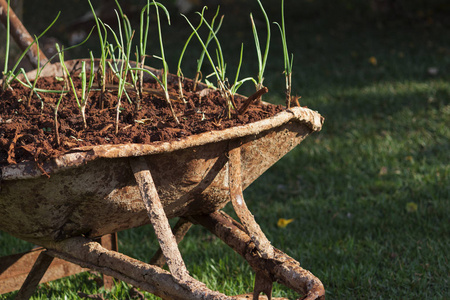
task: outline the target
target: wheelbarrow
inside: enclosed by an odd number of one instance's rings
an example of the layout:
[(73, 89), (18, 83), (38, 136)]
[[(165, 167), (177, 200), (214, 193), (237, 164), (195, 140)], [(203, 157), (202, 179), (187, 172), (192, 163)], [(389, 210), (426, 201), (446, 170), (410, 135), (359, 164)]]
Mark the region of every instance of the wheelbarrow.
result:
[[(229, 296), (210, 289), (190, 276), (177, 245), (192, 224), (202, 225), (222, 240), (245, 259), (256, 273), (253, 298), (265, 293), (271, 299), (273, 282), (278, 282), (299, 293), (305, 299), (325, 299), (323, 283), (295, 260), (271, 245), (248, 209), (242, 192), (264, 172), (309, 135), (321, 129), (323, 119), (318, 113), (304, 107), (294, 107), (262, 121), (218, 131), (211, 131), (174, 141), (145, 144), (104, 145), (76, 148), (39, 166), (31, 161), (0, 167), (0, 229), (16, 237), (48, 249), (41, 254), (29, 276), (29, 281), (38, 282), (52, 258), (56, 257), (116, 278), (165, 299), (239, 299), (239, 296)], [(161, 248), (149, 264), (105, 248), (94, 240), (98, 237), (151, 223)], [(57, 63), (43, 69), (42, 76), (61, 76), (61, 70)], [(233, 219), (221, 210), (230, 200), (240, 223)], [(172, 230), (168, 220), (177, 216), (179, 220)], [(65, 63), (69, 70), (78, 64), (77, 60)], [(162, 268), (167, 263), (169, 272)]]

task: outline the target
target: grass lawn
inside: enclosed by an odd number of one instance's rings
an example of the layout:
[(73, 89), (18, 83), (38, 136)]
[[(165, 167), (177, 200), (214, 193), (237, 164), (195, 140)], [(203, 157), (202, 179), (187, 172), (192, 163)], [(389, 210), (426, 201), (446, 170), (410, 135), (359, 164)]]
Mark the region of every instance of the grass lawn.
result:
[[(444, 1), (396, 1), (402, 5), (395, 14), (374, 14), (365, 2), (353, 0), (331, 2), (323, 0), (299, 1), (286, 1), (286, 16), (289, 50), (294, 52), (293, 94), (301, 95), (301, 104), (318, 111), (325, 117), (323, 130), (307, 139), (274, 166), (245, 191), (248, 205), (273, 245), (300, 261), (303, 266), (322, 280), (327, 292), (327, 299), (450, 299), (450, 262), (450, 71), (450, 5)], [(182, 254), (192, 275), (211, 288), (231, 295), (251, 292), (254, 276), (250, 267), (237, 255), (203, 229), (194, 227), (180, 245)], [(246, 61), (242, 71), (245, 75), (256, 74), (256, 60), (247, 11), (238, 12), (224, 4), (226, 15), (221, 35), (230, 66), (237, 63), (241, 40), (245, 41)], [(98, 275), (85, 273), (40, 286), (33, 299), (61, 298), (78, 299), (77, 291), (94, 294), (101, 293), (108, 299), (129, 299), (130, 286), (120, 282), (112, 291), (104, 291), (94, 280)], [(156, 249), (156, 242), (151, 226), (119, 232), (120, 252), (142, 260), (148, 260)], [(271, 93), (264, 100), (283, 104), (283, 68), (279, 35), (275, 25), (272, 29), (273, 41), (265, 79)], [(0, 232), (0, 256), (30, 249), (31, 245)], [(183, 37), (167, 38), (167, 45), (177, 47), (171, 54), (174, 67), (181, 43), (189, 33), (181, 18), (172, 24)], [(294, 293), (276, 284), (273, 296), (297, 297)], [(278, 17), (278, 2), (272, 1), (265, 6), (272, 13), (272, 22)], [(285, 229), (277, 227), (278, 218), (295, 218)], [(13, 299), (12, 294), (0, 295), (0, 299)], [(232, 21), (241, 18), (243, 23), (238, 25)]]

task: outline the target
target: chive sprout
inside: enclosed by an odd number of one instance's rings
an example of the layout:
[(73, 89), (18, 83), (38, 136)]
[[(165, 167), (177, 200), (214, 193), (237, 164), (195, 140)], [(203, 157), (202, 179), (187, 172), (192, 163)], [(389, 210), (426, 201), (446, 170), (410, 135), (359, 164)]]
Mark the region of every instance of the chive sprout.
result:
[[(192, 38), (195, 34), (195, 32), (192, 32), (188, 38), (183, 48), (179, 58), (177, 70), (177, 75), (179, 83), (179, 88), (180, 98), (185, 102), (184, 96), (183, 95), (183, 91), (182, 82), (184, 78), (183, 74), (181, 70), (181, 63), (185, 53), (186, 49)], [(203, 22), (203, 18), (201, 18), (201, 20), (199, 24), (196, 28), (197, 32), (201, 26)], [(207, 8), (205, 5), (202, 10), (201, 14), (202, 16)], [(197, 73), (198, 74), (199, 70)]]
[(285, 89), (286, 101), (286, 106), (289, 110), (291, 101), (291, 94), (292, 82), (291, 84), (292, 76), (293, 58), (293, 54), (291, 54), (291, 59), (289, 56), (287, 45), (285, 25), (284, 14), (284, 0), (281, 0), (281, 16), (282, 22), (281, 26), (276, 21), (275, 23), (278, 27), (280, 31), (282, 42), (283, 49), (284, 65), (284, 71), (286, 83)]
[[(83, 128), (87, 129), (87, 125), (83, 107), (82, 103), (79, 98), (77, 94), (77, 90), (74, 84), (73, 80), (67, 67), (65, 63), (64, 56), (64, 48), (62, 45), (61, 49), (58, 44), (54, 44), (57, 50), (61, 66), (63, 70), (63, 75), (65, 79), (66, 85), (68, 85), (67, 82), (69, 82), (76, 101), (82, 117), (83, 123)], [(86, 92), (82, 90), (82, 93)]]
[[(99, 105), (99, 108), (102, 109), (104, 108), (104, 96), (106, 89), (106, 65), (107, 47), (108, 49), (107, 42), (107, 30), (104, 23), (98, 18), (92, 5), (90, 0), (88, 0), (91, 10), (92, 11), (98, 32), (100, 43), (101, 57), (98, 69), (99, 70), (98, 74), (99, 76), (98, 83), (101, 90)], [(103, 29), (103, 34), (102, 32)]]
[(161, 58), (163, 65), (161, 80), (163, 87), (167, 104), (168, 104), (174, 119), (178, 125), (180, 123), (174, 111), (168, 92), (168, 76), (169, 68), (165, 56), (164, 47), (162, 37), (160, 17), (159, 10), (158, 6), (162, 8), (166, 15), (170, 26), (170, 16), (165, 6), (160, 3), (153, 0), (156, 9), (158, 29), (158, 34), (161, 53)]
[[(54, 116), (55, 132), (55, 136), (57, 145), (60, 146), (59, 125), (58, 127), (58, 110), (61, 102), (64, 95), (64, 93), (61, 93), (59, 98), (54, 108)], [(66, 81), (65, 82), (65, 86), (64, 84), (63, 90), (67, 88)]]
[[(212, 41), (213, 37), (213, 33), (211, 32), (210, 31), (206, 40), (205, 45), (206, 47), (202, 49), (201, 55), (197, 61), (197, 66), (196, 73), (194, 81), (194, 87), (193, 89), (195, 92), (199, 81), (201, 81), (201, 69), (206, 52), (206, 50), (210, 42)], [(212, 19), (211, 23), (211, 27), (214, 27), (215, 22), (217, 17), (219, 13), (219, 6), (214, 16)], [(222, 25), (223, 20), (223, 16), (222, 16), (214, 32), (216, 35), (220, 29)], [(204, 18), (203, 17), (204, 9), (201, 14), (201, 22), (199, 23), (202, 23)]]
[[(204, 42), (200, 36), (197, 29), (195, 28), (186, 16), (182, 14), (182, 15), (186, 20), (191, 28), (193, 30), (202, 46), (203, 50), (209, 61), (213, 69), (213, 71), (216, 76), (218, 83), (219, 89), (226, 100), (227, 108), (227, 112), (228, 118), (231, 118), (231, 109), (236, 108), (233, 102), (233, 97), (230, 93), (226, 86), (225, 81), (225, 72), (226, 66), (223, 59), (223, 56), (219, 41), (214, 30), (209, 23), (205, 19), (204, 22), (210, 30), (210, 33), (215, 40), (217, 45), (216, 55), (218, 62), (217, 66), (215, 65), (213, 60)], [(203, 14), (198, 13), (203, 20), (204, 18)]]
[(266, 23), (266, 28), (267, 32), (265, 50), (262, 56), (260, 43), (255, 23), (251, 13), (250, 16), (252, 26), (252, 30), (254, 38), (258, 61), (258, 67), (259, 67), (257, 79), (257, 83), (256, 90), (260, 90), (263, 86), (264, 77), (264, 73), (267, 61), (270, 45), (271, 35), (270, 22), (266, 12), (260, 0), (257, 0), (260, 7), (264, 16)]
[(7, 14), (6, 33), (6, 45), (5, 58), (3, 76), (3, 90), (7, 89), (9, 85), (7, 74), (9, 73), (8, 70), (8, 66), (10, 42), (10, 0), (8, 0), (7, 3)]
[(237, 70), (236, 73), (235, 80), (233, 84), (230, 88), (230, 91), (233, 96), (234, 96), (239, 88), (247, 81), (253, 81), (253, 83), (257, 84), (256, 80), (252, 77), (247, 77), (243, 79), (239, 80), (239, 76), (243, 58), (244, 45), (242, 42), (241, 46), (240, 57)]

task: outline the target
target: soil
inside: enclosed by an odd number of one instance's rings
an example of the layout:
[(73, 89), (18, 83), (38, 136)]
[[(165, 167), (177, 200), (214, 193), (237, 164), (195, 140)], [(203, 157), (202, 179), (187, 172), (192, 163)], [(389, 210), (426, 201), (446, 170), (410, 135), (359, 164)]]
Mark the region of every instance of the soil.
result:
[[(145, 144), (169, 141), (213, 130), (219, 130), (260, 120), (274, 115), (284, 109), (279, 105), (267, 105), (255, 100), (243, 114), (233, 109), (228, 119), (226, 100), (221, 95), (219, 91), (206, 89), (202, 91), (193, 91), (193, 82), (185, 81), (183, 89), (186, 104), (178, 98), (178, 85), (169, 86), (173, 107), (180, 124), (175, 122), (166, 100), (156, 94), (147, 92), (155, 90), (161, 92), (161, 88), (155, 83), (145, 83), (143, 99), (139, 110), (135, 110), (135, 104), (130, 104), (126, 97), (122, 97), (118, 134), (115, 133), (117, 98), (117, 90), (109, 88), (104, 95), (105, 103), (104, 110), (98, 107), (100, 91), (91, 91), (86, 108), (87, 128), (84, 128), (82, 118), (74, 96), (71, 92), (64, 95), (58, 110), (58, 120), (55, 124), (55, 105), (59, 98), (59, 94), (39, 93), (41, 100), (35, 95), (31, 98), (29, 107), (27, 104), (30, 90), (15, 82), (11, 85), (11, 89), (0, 91), (0, 166), (27, 161), (43, 162), (53, 157), (59, 156), (76, 147), (107, 144), (141, 143)], [(53, 77), (43, 77), (38, 80), (37, 87), (50, 90), (63, 90), (64, 82)], [(236, 97), (235, 101), (236, 107), (242, 108), (247, 98)], [(81, 87), (78, 76), (72, 76), (76, 87)], [(129, 89), (128, 94), (132, 100), (136, 97), (136, 93)], [(59, 144), (56, 133), (56, 128), (59, 133)]]

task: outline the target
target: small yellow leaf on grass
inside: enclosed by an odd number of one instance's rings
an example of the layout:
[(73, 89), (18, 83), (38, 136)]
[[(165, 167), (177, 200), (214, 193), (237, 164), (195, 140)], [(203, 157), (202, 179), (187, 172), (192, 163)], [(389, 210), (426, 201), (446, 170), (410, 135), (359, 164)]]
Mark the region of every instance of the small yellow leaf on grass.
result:
[(373, 56), (371, 56), (368, 61), (370, 61), (368, 62), (374, 66), (378, 65), (377, 64), (377, 59)]
[(280, 218), (277, 223), (277, 226), (281, 228), (285, 228), (288, 224), (294, 221), (294, 219), (288, 219)]
[(409, 213), (413, 213), (417, 211), (418, 210), (418, 206), (417, 204), (413, 202), (410, 202), (406, 204), (406, 211)]
[(384, 175), (388, 174), (388, 168), (384, 166), (380, 168), (379, 174), (380, 176), (384, 176)]

